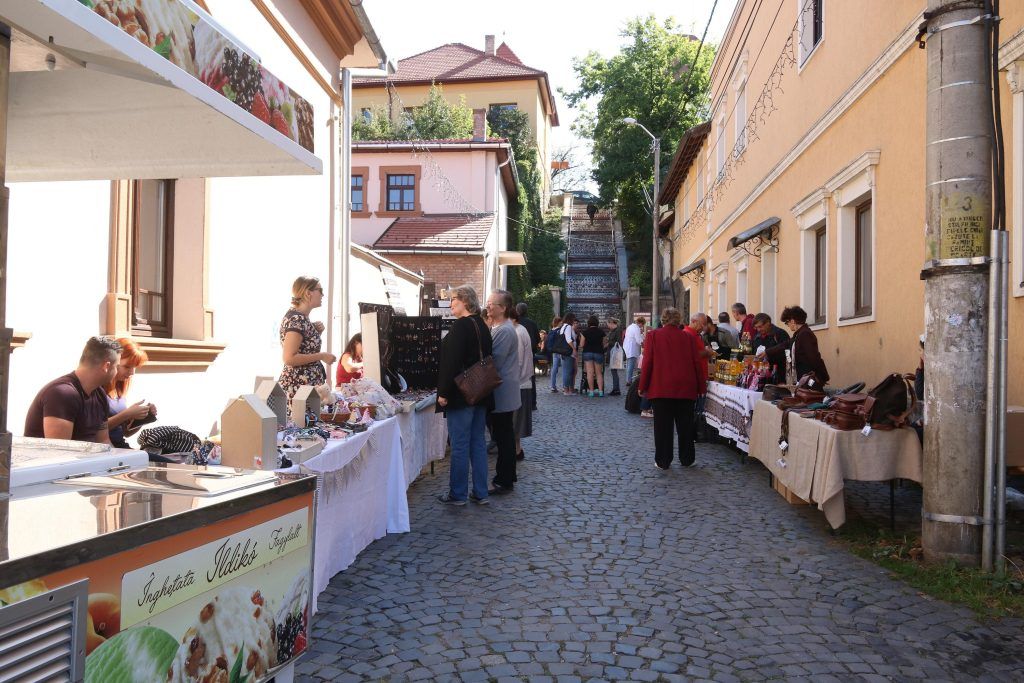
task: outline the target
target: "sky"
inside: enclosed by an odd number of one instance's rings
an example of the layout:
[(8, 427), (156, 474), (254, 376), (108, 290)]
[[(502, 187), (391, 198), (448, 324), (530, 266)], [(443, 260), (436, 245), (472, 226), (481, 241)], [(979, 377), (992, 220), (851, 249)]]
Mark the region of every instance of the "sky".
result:
[[(447, 43), (460, 42), (483, 50), (485, 34), (495, 34), (497, 45), (505, 41), (526, 65), (548, 73), (557, 101), (560, 126), (553, 131), (553, 145), (556, 149), (573, 143), (571, 128), (575, 114), (557, 92), (558, 87), (572, 91), (576, 85), (571, 59), (596, 51), (606, 57), (617, 54), (622, 41), (619, 33), (630, 18), (652, 14), (660, 19), (674, 17), (684, 31), (701, 36), (715, 0), (643, 0), (588, 2), (557, 0), (520, 0), (516, 3), (473, 0), (442, 0), (436, 3), (417, 0), (364, 0), (364, 7), (392, 62)], [(708, 34), (708, 40), (717, 43), (725, 31), (737, 0), (718, 0)]]

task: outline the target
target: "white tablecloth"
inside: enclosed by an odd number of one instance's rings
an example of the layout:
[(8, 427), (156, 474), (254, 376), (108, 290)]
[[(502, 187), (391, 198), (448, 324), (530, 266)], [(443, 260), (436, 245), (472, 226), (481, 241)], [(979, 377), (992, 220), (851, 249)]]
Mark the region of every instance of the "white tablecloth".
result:
[(399, 413), (397, 418), (400, 425), (406, 488), (410, 485), (419, 475), (425, 465), (433, 461), (443, 459), (446, 448), (448, 434), (446, 421), (442, 413), (435, 413), (435, 404), (432, 400), (420, 410), (412, 410), (407, 413)]
[(720, 436), (734, 441), (739, 449), (749, 453), (750, 447), (750, 432), (754, 408), (762, 397), (761, 393), (709, 380), (704, 409), (705, 418), (708, 424), (718, 430)]
[(338, 440), (329, 440), (321, 453), (302, 464), (282, 471), (316, 474), (318, 478), (317, 521), (315, 545), (314, 596), (319, 595), (327, 586), (331, 578), (352, 564), (358, 554), (371, 543), (389, 533), (401, 533), (410, 531), (409, 513), (406, 495), (406, 479), (399, 420), (387, 419), (373, 423), (367, 431)]

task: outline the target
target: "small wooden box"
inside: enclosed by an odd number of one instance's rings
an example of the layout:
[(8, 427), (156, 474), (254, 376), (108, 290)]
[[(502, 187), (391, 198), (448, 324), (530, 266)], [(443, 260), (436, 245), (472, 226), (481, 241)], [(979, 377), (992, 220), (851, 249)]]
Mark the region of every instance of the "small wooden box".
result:
[(319, 416), (320, 414), (321, 403), (319, 395), (315, 387), (307, 385), (299, 387), (292, 399), (290, 409), (290, 419), (296, 426), (301, 428), (306, 426), (305, 417), (308, 414)]
[(245, 394), (230, 402), (221, 416), (221, 431), (222, 465), (247, 469), (271, 470), (277, 468), (277, 418), (264, 401), (254, 394)]
[(799, 497), (781, 483), (778, 477), (772, 476), (772, 482), (773, 488), (791, 505), (807, 505), (810, 504)]
[(281, 385), (272, 379), (264, 379), (257, 387), (255, 393), (260, 399), (264, 401), (277, 418), (278, 427), (282, 428), (286, 425), (288, 417), (288, 402), (287, 395)]

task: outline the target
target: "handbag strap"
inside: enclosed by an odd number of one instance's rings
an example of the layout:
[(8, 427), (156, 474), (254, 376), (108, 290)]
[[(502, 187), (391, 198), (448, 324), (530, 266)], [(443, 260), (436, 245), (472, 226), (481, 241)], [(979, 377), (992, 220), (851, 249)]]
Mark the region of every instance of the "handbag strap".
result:
[(479, 327), (474, 320), (473, 325), (478, 341), (478, 346), (479, 360), (481, 361), (483, 360), (482, 347), (482, 340), (481, 336), (479, 332)]

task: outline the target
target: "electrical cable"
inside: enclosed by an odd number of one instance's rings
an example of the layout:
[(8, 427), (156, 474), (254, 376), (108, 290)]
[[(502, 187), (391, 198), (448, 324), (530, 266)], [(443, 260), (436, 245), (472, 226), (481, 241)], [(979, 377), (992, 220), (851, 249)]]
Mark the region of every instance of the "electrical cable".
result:
[(999, 0), (987, 0), (988, 12), (992, 17), (990, 21), (991, 51), (991, 65), (990, 74), (992, 89), (993, 164), (994, 216), (993, 229), (1002, 231), (1006, 229), (1005, 205), (1005, 153), (1002, 127), (998, 56), (999, 40)]

